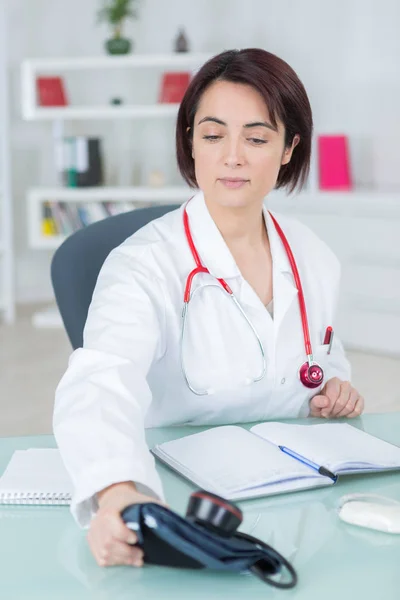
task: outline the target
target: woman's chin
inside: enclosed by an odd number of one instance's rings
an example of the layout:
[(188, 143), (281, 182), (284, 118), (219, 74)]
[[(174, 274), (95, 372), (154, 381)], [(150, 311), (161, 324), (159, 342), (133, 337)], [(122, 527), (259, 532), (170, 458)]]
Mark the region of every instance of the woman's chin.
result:
[(221, 206), (228, 208), (244, 208), (254, 203), (256, 200), (253, 196), (245, 193), (241, 190), (236, 190), (235, 192), (231, 191), (227, 193), (220, 193), (216, 195), (213, 199), (215, 203)]

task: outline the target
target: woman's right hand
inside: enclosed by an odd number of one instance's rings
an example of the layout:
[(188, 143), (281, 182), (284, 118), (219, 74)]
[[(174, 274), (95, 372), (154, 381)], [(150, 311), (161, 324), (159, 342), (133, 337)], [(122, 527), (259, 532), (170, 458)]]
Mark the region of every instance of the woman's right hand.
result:
[(99, 566), (129, 565), (139, 567), (143, 565), (143, 551), (138, 547), (131, 546), (137, 542), (137, 535), (125, 525), (120, 513), (129, 505), (138, 503), (159, 502), (153, 498), (140, 493), (133, 482), (124, 482), (113, 485), (97, 494), (99, 505), (99, 509), (91, 522), (87, 538), (91, 551)]

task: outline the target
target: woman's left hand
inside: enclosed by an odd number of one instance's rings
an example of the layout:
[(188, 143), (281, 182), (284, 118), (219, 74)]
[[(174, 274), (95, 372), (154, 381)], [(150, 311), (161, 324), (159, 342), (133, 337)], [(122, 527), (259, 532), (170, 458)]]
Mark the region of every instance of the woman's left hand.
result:
[(329, 418), (342, 417), (353, 418), (358, 416), (363, 412), (364, 406), (364, 399), (354, 387), (347, 381), (342, 381), (336, 377), (328, 381), (318, 395), (314, 396), (310, 401), (310, 416), (315, 417), (322, 417)]

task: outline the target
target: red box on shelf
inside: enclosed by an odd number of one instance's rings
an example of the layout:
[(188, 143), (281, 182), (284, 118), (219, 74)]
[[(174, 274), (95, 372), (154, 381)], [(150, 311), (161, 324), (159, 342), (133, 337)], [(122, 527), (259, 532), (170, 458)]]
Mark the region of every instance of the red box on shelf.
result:
[(61, 77), (47, 77), (39, 76), (36, 80), (37, 96), (39, 105), (48, 107), (63, 106), (67, 105), (67, 100), (63, 81)]
[(191, 75), (189, 72), (170, 72), (163, 75), (159, 99), (159, 103), (180, 103), (182, 100), (190, 81)]
[(352, 189), (352, 184), (350, 172), (348, 142), (348, 138), (344, 135), (320, 135), (318, 138), (318, 156), (319, 188), (322, 190), (348, 190)]

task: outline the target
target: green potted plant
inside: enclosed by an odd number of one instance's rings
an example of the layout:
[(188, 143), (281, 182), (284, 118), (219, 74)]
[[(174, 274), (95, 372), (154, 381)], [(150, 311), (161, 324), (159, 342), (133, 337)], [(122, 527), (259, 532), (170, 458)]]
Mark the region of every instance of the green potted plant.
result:
[(132, 45), (131, 39), (123, 37), (123, 28), (124, 24), (127, 19), (136, 19), (138, 15), (135, 6), (139, 0), (104, 0), (104, 5), (98, 13), (99, 20), (108, 22), (111, 26), (113, 34), (111, 38), (105, 42), (106, 51), (111, 54), (126, 54), (130, 52)]

